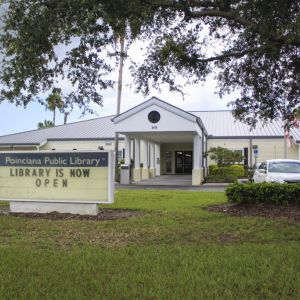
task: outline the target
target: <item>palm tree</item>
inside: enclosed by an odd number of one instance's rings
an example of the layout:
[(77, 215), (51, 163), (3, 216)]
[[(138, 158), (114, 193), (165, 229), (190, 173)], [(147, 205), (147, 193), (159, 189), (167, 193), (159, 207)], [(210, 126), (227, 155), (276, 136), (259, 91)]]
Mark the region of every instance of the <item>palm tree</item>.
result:
[(51, 93), (46, 100), (47, 102), (47, 108), (51, 111), (53, 111), (53, 123), (55, 127), (56, 115), (56, 110), (57, 108), (60, 112), (63, 109), (64, 105), (64, 103), (61, 96), (61, 89), (55, 88), (54, 88)]
[(44, 120), (44, 122), (40, 122), (37, 124), (38, 128), (39, 129), (43, 129), (47, 128), (54, 127), (54, 123), (52, 121), (48, 120)]

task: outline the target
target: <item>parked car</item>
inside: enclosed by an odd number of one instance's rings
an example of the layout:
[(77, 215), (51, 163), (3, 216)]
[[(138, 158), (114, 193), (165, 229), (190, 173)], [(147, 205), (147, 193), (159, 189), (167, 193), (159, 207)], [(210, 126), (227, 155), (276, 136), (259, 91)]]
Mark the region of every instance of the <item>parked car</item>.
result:
[(267, 160), (261, 163), (255, 171), (254, 170), (253, 181), (257, 183), (264, 182), (292, 183), (300, 183), (300, 160), (278, 159), (273, 159), (271, 160)]

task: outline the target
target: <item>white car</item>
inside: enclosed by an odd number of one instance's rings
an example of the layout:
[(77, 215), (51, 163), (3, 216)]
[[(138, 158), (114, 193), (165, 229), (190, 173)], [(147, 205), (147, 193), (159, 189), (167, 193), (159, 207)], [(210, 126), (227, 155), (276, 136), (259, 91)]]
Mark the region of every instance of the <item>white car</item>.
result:
[(264, 182), (290, 183), (300, 183), (300, 160), (278, 159), (274, 159), (270, 160), (267, 160), (261, 163), (255, 171), (253, 177), (253, 181), (257, 183)]

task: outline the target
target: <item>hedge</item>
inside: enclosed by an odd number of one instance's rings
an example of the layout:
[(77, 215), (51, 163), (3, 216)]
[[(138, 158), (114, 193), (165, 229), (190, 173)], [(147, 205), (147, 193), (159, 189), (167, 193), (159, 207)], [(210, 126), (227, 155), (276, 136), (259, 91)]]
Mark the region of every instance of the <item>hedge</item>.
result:
[(244, 175), (244, 166), (242, 165), (229, 165), (218, 167), (217, 165), (213, 164), (211, 165), (209, 165), (209, 174), (213, 176), (217, 175), (222, 176), (232, 176), (237, 178), (238, 177), (243, 177)]
[(226, 168), (224, 171), (224, 175), (231, 176), (240, 177), (244, 176), (244, 166), (242, 165), (231, 165), (227, 167)]
[(219, 167), (217, 165), (213, 164), (211, 165), (209, 165), (209, 174), (212, 175), (218, 175), (219, 171)]
[(300, 184), (291, 184), (269, 183), (248, 183), (244, 184), (240, 183), (233, 183), (228, 186), (225, 191), (228, 201), (232, 203), (272, 203), (279, 204), (296, 203), (300, 204)]

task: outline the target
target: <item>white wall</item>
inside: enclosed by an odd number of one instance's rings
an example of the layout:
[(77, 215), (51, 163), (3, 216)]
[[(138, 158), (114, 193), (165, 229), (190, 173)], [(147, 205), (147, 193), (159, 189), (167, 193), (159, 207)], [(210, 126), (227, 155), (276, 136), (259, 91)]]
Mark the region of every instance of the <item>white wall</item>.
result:
[[(256, 162), (261, 162), (268, 159), (284, 158), (284, 143), (283, 139), (252, 139), (252, 146), (257, 145), (259, 150), (259, 154)], [(219, 146), (233, 150), (243, 149), (244, 147), (248, 147), (249, 154), (248, 155), (248, 162), (250, 165), (250, 151), (252, 151), (250, 147), (250, 139), (208, 139), (208, 151), (212, 147), (217, 147)], [(292, 159), (299, 159), (298, 148), (294, 143), (292, 148), (287, 147), (287, 158)], [(208, 159), (208, 164), (214, 164), (215, 162)], [(254, 157), (252, 154), (252, 164), (254, 164)]]
[[(156, 105), (153, 105), (125, 119), (114, 125), (115, 132), (167, 132), (184, 132), (188, 131), (197, 132), (200, 134), (200, 129), (197, 123), (186, 119)], [(159, 112), (161, 117), (159, 122), (154, 124), (148, 120), (148, 113), (154, 110)]]

